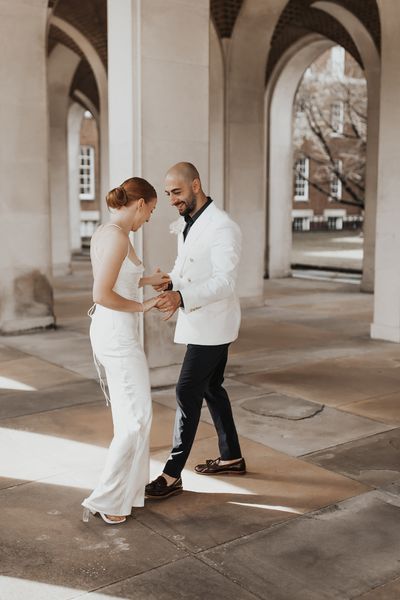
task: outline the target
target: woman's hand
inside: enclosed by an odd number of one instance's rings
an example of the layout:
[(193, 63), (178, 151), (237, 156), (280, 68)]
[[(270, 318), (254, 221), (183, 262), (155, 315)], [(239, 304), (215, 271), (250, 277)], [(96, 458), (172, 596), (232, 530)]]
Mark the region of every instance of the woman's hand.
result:
[(147, 312), (156, 306), (159, 299), (159, 295), (144, 301), (142, 304), (143, 309), (143, 313)]
[(151, 285), (157, 291), (164, 291), (167, 289), (170, 282), (170, 277), (165, 273), (160, 270), (158, 267), (152, 275), (141, 278), (139, 283), (139, 287), (143, 287), (145, 285)]

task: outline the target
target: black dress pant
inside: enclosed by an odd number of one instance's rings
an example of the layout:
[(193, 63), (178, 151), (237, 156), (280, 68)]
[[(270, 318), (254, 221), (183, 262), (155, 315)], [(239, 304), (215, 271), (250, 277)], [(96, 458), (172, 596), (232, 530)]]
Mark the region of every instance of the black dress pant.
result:
[(176, 387), (177, 406), (173, 439), (173, 449), (163, 471), (172, 477), (179, 477), (189, 456), (199, 423), (203, 399), (207, 402), (218, 436), (220, 456), (224, 460), (230, 460), (241, 458), (241, 451), (228, 394), (222, 385), (224, 380), (224, 372), (228, 356), (229, 344), (209, 346), (188, 344), (178, 383)]

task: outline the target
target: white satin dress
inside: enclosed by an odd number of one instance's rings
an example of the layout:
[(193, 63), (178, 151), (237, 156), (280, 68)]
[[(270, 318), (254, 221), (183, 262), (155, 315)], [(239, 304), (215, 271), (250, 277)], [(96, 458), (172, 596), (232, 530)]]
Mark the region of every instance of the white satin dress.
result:
[[(90, 330), (90, 338), (96, 365), (104, 368), (107, 380), (114, 430), (114, 434), (99, 482), (89, 497), (82, 502), (83, 506), (94, 512), (101, 512), (111, 515), (129, 515), (133, 507), (140, 507), (144, 505), (144, 489), (149, 480), (149, 440), (152, 416), (150, 383), (147, 361), (140, 341), (139, 326), (140, 313), (116, 311), (97, 304), (89, 312), (92, 319)], [(127, 255), (123, 261), (113, 290), (123, 297), (131, 300), (140, 301), (138, 284), (144, 270), (143, 264), (137, 265), (129, 258), (130, 243)], [(101, 260), (96, 249), (96, 233), (93, 238), (91, 251), (93, 266)], [(101, 228), (116, 226), (108, 223)], [(101, 384), (103, 379), (99, 371)]]

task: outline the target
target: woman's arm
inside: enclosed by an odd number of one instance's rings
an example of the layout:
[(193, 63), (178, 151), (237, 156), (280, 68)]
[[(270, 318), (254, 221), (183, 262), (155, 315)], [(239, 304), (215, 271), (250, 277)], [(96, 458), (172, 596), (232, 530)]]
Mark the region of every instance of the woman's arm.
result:
[(126, 255), (128, 242), (126, 236), (119, 230), (114, 229), (108, 232), (108, 236), (102, 236), (104, 245), (101, 261), (97, 265), (94, 278), (93, 293), (93, 301), (107, 308), (125, 312), (144, 312), (156, 305), (157, 298), (153, 298), (142, 303), (124, 298), (115, 292), (113, 288), (115, 284), (123, 261)]

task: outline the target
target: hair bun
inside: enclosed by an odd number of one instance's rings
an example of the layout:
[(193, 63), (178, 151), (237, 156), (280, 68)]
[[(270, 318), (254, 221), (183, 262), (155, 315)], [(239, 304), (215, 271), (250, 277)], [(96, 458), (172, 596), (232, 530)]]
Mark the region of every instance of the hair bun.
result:
[(128, 202), (128, 196), (126, 191), (123, 186), (118, 186), (110, 191), (107, 195), (106, 199), (107, 205), (111, 208), (119, 208), (126, 205)]

